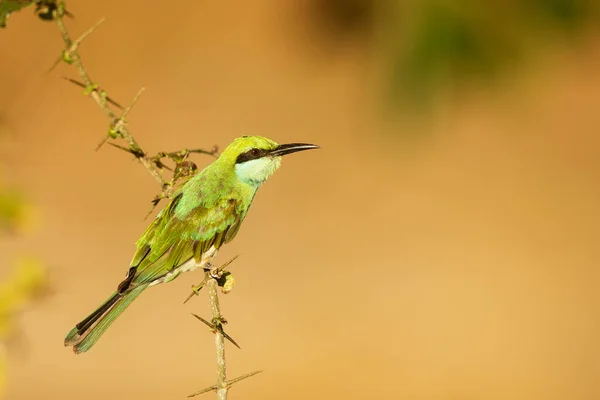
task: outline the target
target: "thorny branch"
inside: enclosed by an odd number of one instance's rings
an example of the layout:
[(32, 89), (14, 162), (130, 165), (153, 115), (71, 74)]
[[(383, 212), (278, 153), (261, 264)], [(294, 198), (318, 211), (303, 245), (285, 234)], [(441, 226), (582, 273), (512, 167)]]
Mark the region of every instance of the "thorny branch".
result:
[(225, 400), (227, 397), (226, 374), (225, 343), (222, 326), (223, 321), (223, 317), (221, 316), (218, 295), (218, 281), (212, 277), (207, 283), (209, 293), (210, 303), (213, 319), (213, 323), (216, 327), (215, 332), (215, 343), (217, 359), (217, 396), (219, 400)]
[[(90, 95), (111, 121), (110, 127), (107, 134), (99, 144), (98, 148), (111, 139), (123, 139), (128, 146), (122, 146), (112, 142), (109, 143), (131, 154), (140, 161), (154, 179), (160, 184), (162, 189), (161, 193), (154, 198), (152, 211), (162, 199), (171, 197), (179, 180), (188, 178), (197, 172), (196, 165), (186, 159), (190, 153), (198, 153), (216, 156), (219, 150), (216, 146), (211, 150), (195, 149), (169, 153), (162, 152), (154, 156), (150, 156), (143, 151), (128, 129), (126, 117), (140, 98), (144, 88), (142, 88), (128, 107), (124, 109), (120, 116), (111, 108), (110, 103), (121, 109), (123, 108), (108, 96), (105, 90), (101, 89), (98, 84), (93, 82), (82, 61), (78, 49), (83, 40), (96, 30), (105, 19), (101, 20), (75, 40), (72, 40), (63, 20), (65, 15), (69, 15), (62, 4), (58, 4), (53, 11), (54, 20), (60, 32), (65, 46), (62, 57), (62, 61), (74, 65), (82, 81), (79, 82), (67, 77), (69, 81), (85, 88), (84, 93)], [(175, 172), (171, 179), (166, 179), (162, 173), (164, 169), (170, 169), (162, 162), (166, 157), (175, 163)]]
[(239, 348), (237, 344), (223, 329), (223, 325), (227, 323), (224, 317), (221, 315), (218, 294), (219, 282), (219, 278), (213, 277), (214, 273), (206, 272), (207, 277), (205, 286), (208, 288), (212, 317), (212, 323), (209, 322), (194, 314), (194, 316), (211, 328), (215, 335), (215, 342), (217, 361), (217, 384), (191, 394), (187, 397), (192, 397), (212, 391), (216, 391), (218, 400), (226, 400), (229, 388), (239, 381), (244, 380), (263, 371), (257, 370), (230, 380), (226, 380), (225, 338)]
[[(111, 121), (108, 133), (99, 144), (98, 149), (106, 142), (135, 156), (161, 186), (162, 192), (153, 199), (153, 209), (164, 198), (170, 198), (178, 182), (187, 180), (197, 172), (197, 166), (186, 158), (192, 153), (197, 153), (216, 156), (218, 152), (216, 145), (212, 150), (194, 149), (185, 149), (175, 152), (161, 152), (151, 157), (143, 151), (128, 129), (126, 118), (128, 114), (139, 99), (144, 89), (139, 91), (129, 106), (125, 109), (107, 95), (106, 91), (101, 89), (98, 84), (93, 82), (85, 68), (78, 51), (78, 46), (103, 23), (102, 19), (73, 42), (63, 21), (64, 16), (71, 16), (62, 3), (51, 2), (53, 6), (46, 11), (55, 22), (61, 34), (65, 46), (61, 60), (69, 64), (73, 64), (77, 70), (82, 82), (69, 78), (65, 78), (75, 84), (84, 88), (84, 94), (90, 95)], [(199, 285), (193, 288), (192, 294), (186, 301), (200, 290), (204, 286), (208, 287), (209, 296), (212, 315), (212, 322), (207, 321), (199, 316), (193, 315), (211, 328), (215, 335), (215, 342), (217, 357), (217, 384), (208, 388), (190, 395), (192, 397), (205, 392), (216, 391), (219, 400), (227, 399), (228, 390), (233, 384), (262, 372), (256, 371), (226, 381), (225, 338), (239, 348), (238, 344), (223, 330), (223, 326), (228, 321), (221, 315), (217, 288), (221, 287), (224, 294), (232, 290), (234, 283), (234, 278), (225, 268), (238, 257), (236, 256), (221, 266), (210, 270), (206, 271), (205, 280)], [(172, 169), (163, 163), (163, 159), (169, 159), (174, 163), (176, 168)], [(172, 178), (168, 180), (162, 175), (165, 169), (173, 172)], [(126, 142), (127, 146), (121, 146), (111, 140), (121, 139)], [(111, 104), (123, 112), (119, 117), (111, 107)]]
[(223, 293), (227, 293), (232, 290), (234, 283), (234, 279), (230, 272), (224, 269), (239, 257), (237, 255), (219, 267), (214, 267), (209, 264), (205, 269), (205, 279), (198, 285), (192, 287), (192, 292), (184, 302), (186, 302), (195, 295), (198, 295), (200, 290), (206, 286), (208, 290), (209, 299), (212, 317), (212, 323), (195, 314), (192, 315), (208, 326), (215, 335), (215, 341), (217, 361), (217, 384), (194, 393), (187, 397), (193, 397), (197, 395), (213, 391), (217, 392), (217, 396), (219, 400), (223, 400), (227, 398), (227, 394), (229, 389), (233, 384), (262, 372), (263, 371), (255, 371), (230, 380), (226, 380), (225, 338), (237, 347), (240, 348), (233, 338), (224, 331), (223, 325), (227, 324), (227, 320), (221, 315), (218, 294), (218, 289), (220, 286)]
[[(222, 318), (220, 319), (220, 323), (212, 323), (201, 317), (193, 313), (192, 314), (193, 316), (202, 322), (207, 326), (214, 332), (219, 331), (224, 337), (226, 339), (229, 341), (239, 349), (241, 349), (241, 348), (235, 340), (223, 330), (222, 326), (225, 322), (226, 321)], [(217, 300), (218, 302), (218, 297)]]

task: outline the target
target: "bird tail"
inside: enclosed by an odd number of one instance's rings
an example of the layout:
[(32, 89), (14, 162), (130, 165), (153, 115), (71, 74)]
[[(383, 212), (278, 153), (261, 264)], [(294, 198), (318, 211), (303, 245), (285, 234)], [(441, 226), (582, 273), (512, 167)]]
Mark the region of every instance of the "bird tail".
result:
[(147, 286), (140, 286), (124, 294), (115, 293), (104, 303), (87, 317), (77, 324), (67, 335), (64, 342), (65, 346), (72, 346), (73, 350), (76, 354), (84, 352), (90, 349), (99, 339), (112, 323), (131, 303)]

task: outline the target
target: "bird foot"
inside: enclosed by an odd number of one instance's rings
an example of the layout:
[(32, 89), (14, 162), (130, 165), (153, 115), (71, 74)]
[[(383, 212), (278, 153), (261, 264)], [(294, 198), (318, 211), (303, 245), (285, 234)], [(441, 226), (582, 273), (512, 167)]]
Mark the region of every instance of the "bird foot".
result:
[(204, 268), (204, 270), (210, 277), (214, 279), (219, 280), (223, 274), (223, 271), (218, 267), (209, 262)]

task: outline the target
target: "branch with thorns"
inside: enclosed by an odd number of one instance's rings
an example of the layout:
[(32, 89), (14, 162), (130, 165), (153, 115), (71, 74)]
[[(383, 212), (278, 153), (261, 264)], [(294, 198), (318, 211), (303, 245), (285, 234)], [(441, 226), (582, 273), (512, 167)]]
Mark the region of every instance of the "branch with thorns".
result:
[(233, 288), (235, 281), (232, 274), (225, 269), (239, 257), (237, 255), (218, 267), (214, 267), (210, 263), (204, 268), (205, 272), (205, 279), (198, 285), (192, 286), (192, 292), (184, 302), (184, 304), (191, 299), (194, 295), (198, 295), (200, 290), (204, 287), (208, 287), (208, 292), (212, 315), (212, 323), (196, 314), (191, 314), (196, 318), (208, 326), (215, 335), (215, 343), (217, 358), (217, 384), (201, 390), (187, 396), (192, 397), (212, 391), (216, 391), (218, 399), (226, 399), (228, 391), (233, 384), (262, 372), (263, 371), (255, 371), (230, 380), (226, 380), (225, 340), (229, 341), (239, 349), (241, 349), (237, 342), (228, 334), (223, 330), (223, 325), (227, 324), (227, 320), (221, 315), (218, 294), (218, 288), (221, 287), (224, 294), (229, 293)]
[[(133, 155), (148, 171), (153, 178), (161, 185), (162, 191), (152, 201), (153, 206), (149, 215), (162, 199), (170, 198), (178, 185), (183, 183), (198, 172), (197, 165), (187, 159), (191, 153), (204, 154), (216, 157), (219, 149), (215, 146), (211, 150), (197, 149), (185, 149), (173, 152), (160, 152), (152, 157), (143, 151), (128, 129), (126, 118), (137, 102), (145, 88), (140, 89), (129, 106), (125, 108), (108, 96), (107, 92), (91, 79), (81, 59), (78, 49), (82, 42), (103, 23), (104, 19), (100, 20), (75, 40), (72, 40), (63, 20), (64, 16), (73, 17), (65, 8), (64, 3), (53, 0), (41, 0), (27, 3), (31, 5), (36, 4), (36, 12), (41, 19), (55, 21), (61, 34), (65, 47), (60, 58), (51, 66), (51, 72), (61, 61), (74, 66), (82, 81), (66, 77), (66, 80), (84, 89), (84, 94), (90, 96), (111, 121), (108, 130), (96, 150), (106, 143)], [(223, 327), (227, 322), (220, 312), (218, 290), (219, 286), (225, 294), (232, 290), (235, 281), (230, 272), (224, 269), (238, 257), (236, 256), (218, 268), (211, 267), (205, 270), (205, 279), (200, 285), (194, 286), (191, 294), (184, 303), (199, 292), (202, 287), (207, 286), (212, 316), (212, 322), (193, 314), (198, 319), (208, 326), (214, 334), (217, 357), (217, 384), (190, 395), (191, 397), (214, 390), (220, 400), (226, 399), (229, 388), (234, 384), (262, 372), (255, 371), (230, 380), (226, 380), (225, 339), (239, 348), (237, 342), (224, 331)], [(162, 175), (165, 170), (172, 171), (172, 176), (169, 180)], [(165, 164), (167, 159), (176, 165), (171, 168)], [(123, 140), (126, 145), (118, 144), (116, 140)], [(112, 107), (119, 109), (119, 116)], [(12, 10), (5, 13), (6, 17)]]
[[(100, 20), (76, 39), (72, 40), (63, 20), (64, 16), (70, 16), (63, 3), (54, 3), (57, 5), (51, 11), (54, 20), (61, 34), (65, 47), (61, 56), (52, 66), (51, 70), (62, 61), (75, 67), (82, 81), (64, 77), (68, 81), (85, 89), (83, 94), (91, 96), (101, 109), (111, 121), (107, 133), (98, 145), (97, 150), (107, 143), (131, 154), (147, 169), (150, 174), (160, 185), (162, 190), (152, 201), (152, 208), (148, 214), (149, 216), (162, 199), (169, 199), (179, 184), (184, 183), (198, 171), (195, 164), (187, 159), (190, 153), (204, 154), (216, 157), (218, 153), (218, 146), (213, 146), (212, 150), (198, 149), (189, 150), (185, 149), (175, 152), (160, 152), (153, 156), (148, 155), (139, 145), (129, 130), (126, 118), (138, 101), (145, 88), (140, 89), (129, 106), (125, 108), (108, 96), (107, 92), (92, 80), (83, 63), (78, 50), (83, 41), (103, 23), (104, 19)], [(162, 160), (169, 159), (175, 164), (174, 168), (169, 168)], [(164, 176), (164, 170), (174, 171), (170, 180)], [(124, 141), (127, 145), (121, 145), (115, 142), (120, 139)], [(111, 106), (115, 107), (121, 112), (119, 116)]]
[(215, 335), (215, 343), (217, 359), (217, 382), (216, 384), (189, 395), (188, 397), (192, 397), (212, 391), (216, 391), (218, 400), (225, 400), (229, 390), (233, 384), (262, 372), (263, 371), (255, 371), (230, 380), (226, 380), (225, 338), (239, 349), (241, 348), (234, 339), (224, 331), (223, 325), (227, 324), (227, 320), (221, 315), (218, 294), (218, 288), (221, 287), (224, 293), (228, 293), (233, 286), (233, 276), (224, 269), (239, 257), (236, 256), (231, 259), (219, 267), (214, 267), (209, 264), (205, 269), (205, 278), (198, 286), (194, 286), (192, 294), (186, 299), (186, 303), (193, 295), (196, 295), (205, 285), (208, 289), (209, 298), (212, 315), (212, 323), (203, 318), (195, 314), (192, 315), (208, 326)]

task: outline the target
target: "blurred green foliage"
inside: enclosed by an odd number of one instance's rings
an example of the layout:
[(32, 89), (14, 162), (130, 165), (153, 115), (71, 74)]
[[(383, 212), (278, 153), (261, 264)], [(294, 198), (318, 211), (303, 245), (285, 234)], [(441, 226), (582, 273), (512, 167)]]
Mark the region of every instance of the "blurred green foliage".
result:
[(14, 12), (22, 9), (23, 8), (31, 6), (35, 1), (17, 0), (0, 0), (0, 28), (6, 27), (7, 20), (9, 15)]
[[(16, 263), (12, 275), (6, 278), (4, 282), (0, 283), (0, 349), (4, 350), (7, 342), (12, 339), (17, 331), (14, 318), (15, 313), (22, 309), (33, 297), (42, 292), (45, 286), (46, 280), (45, 270), (42, 264), (36, 258), (23, 258)], [(0, 397), (2, 397), (6, 386), (6, 366), (5, 351), (0, 351)]]
[(381, 52), (384, 71), (384, 83), (395, 110), (399, 103), (412, 106), (427, 106), (434, 95), (439, 92), (460, 89), (473, 83), (490, 84), (504, 73), (523, 65), (531, 54), (542, 48), (549, 49), (548, 43), (561, 42), (568, 44), (583, 37), (582, 32), (599, 20), (600, 0), (508, 0), (497, 2), (473, 0), (310, 0), (313, 18), (321, 29), (319, 36), (323, 39), (337, 39), (331, 43), (338, 44), (340, 39), (351, 40), (356, 37), (368, 37)]
[(590, 16), (594, 11), (594, 2), (582, 0), (524, 0), (522, 6), (525, 10), (525, 13), (530, 13), (538, 15), (552, 23), (556, 24), (560, 27), (570, 29), (576, 28)]
[(534, 53), (544, 42), (554, 42), (564, 38), (568, 40), (577, 39), (580, 32), (593, 21), (597, 21), (599, 7), (598, 2), (582, 0), (511, 0), (497, 3), (474, 0), (423, 0), (408, 2), (380, 2), (386, 11), (380, 21), (383, 25), (385, 46), (389, 62), (389, 89), (394, 99), (413, 102), (428, 101), (432, 95), (441, 89), (460, 87), (471, 82), (489, 82), (501, 73), (526, 61), (528, 53)]

